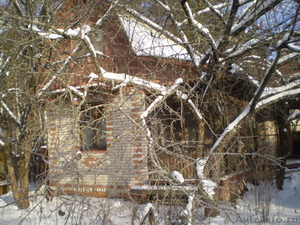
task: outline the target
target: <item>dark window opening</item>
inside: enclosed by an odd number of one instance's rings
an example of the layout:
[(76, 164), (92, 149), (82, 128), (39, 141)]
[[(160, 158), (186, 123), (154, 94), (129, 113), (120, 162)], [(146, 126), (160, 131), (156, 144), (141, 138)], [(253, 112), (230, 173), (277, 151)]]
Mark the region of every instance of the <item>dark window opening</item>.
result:
[[(184, 101), (178, 101), (173, 98), (168, 98), (166, 103), (152, 113), (152, 115), (148, 122), (151, 129), (153, 140), (158, 145), (155, 145), (155, 151), (157, 158), (157, 160), (162, 167), (169, 171), (179, 171), (187, 181), (196, 179), (197, 175), (195, 167), (195, 159), (199, 158), (201, 154), (200, 143), (200, 134), (199, 125), (200, 121), (195, 116), (188, 104)], [(157, 181), (158, 180), (164, 179), (159, 173), (150, 174), (148, 179)], [(149, 171), (154, 170), (155, 172), (155, 167), (151, 159), (148, 164)]]
[(174, 146), (174, 143), (180, 144), (184, 145), (188, 147), (196, 146), (198, 141), (198, 122), (195, 117), (191, 111), (188, 107), (181, 104), (181, 102), (173, 101), (168, 101), (168, 107), (162, 108), (155, 112), (155, 122), (152, 121), (152, 128), (158, 140), (159, 144), (165, 147), (170, 146)]
[(83, 150), (106, 150), (107, 145), (106, 140), (106, 123), (102, 107), (92, 107), (92, 108), (84, 111), (83, 114), (81, 124), (82, 122), (82, 128), (81, 137), (83, 144)]

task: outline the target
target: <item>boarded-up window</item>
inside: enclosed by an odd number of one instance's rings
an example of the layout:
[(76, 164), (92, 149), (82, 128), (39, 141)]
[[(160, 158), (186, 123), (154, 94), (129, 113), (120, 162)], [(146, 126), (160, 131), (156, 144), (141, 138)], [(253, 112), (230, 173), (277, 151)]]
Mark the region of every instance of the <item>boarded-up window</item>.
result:
[(83, 144), (83, 149), (86, 150), (106, 150), (106, 131), (105, 118), (103, 112), (103, 108), (101, 107), (90, 107), (92, 108), (88, 110), (84, 110), (82, 118), (82, 129), (81, 136)]

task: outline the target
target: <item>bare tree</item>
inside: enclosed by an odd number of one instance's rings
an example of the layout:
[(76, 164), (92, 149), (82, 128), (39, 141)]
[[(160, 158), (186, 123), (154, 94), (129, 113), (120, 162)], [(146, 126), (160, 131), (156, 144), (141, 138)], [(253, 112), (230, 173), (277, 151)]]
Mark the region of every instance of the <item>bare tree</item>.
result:
[[(27, 208), (29, 205), (29, 167), (32, 150), (40, 148), (45, 142), (46, 135), (44, 128), (45, 123), (44, 112), (44, 107), (47, 103), (47, 92), (51, 82), (60, 77), (70, 62), (71, 58), (70, 56), (62, 65), (52, 60), (58, 57), (64, 57), (67, 53), (62, 50), (60, 41), (54, 42), (50, 41), (58, 37), (62, 39), (70, 39), (74, 34), (65, 34), (57, 27), (71, 28), (81, 21), (85, 21), (93, 12), (96, 2), (84, 5), (83, 8), (79, 0), (74, 8), (71, 10), (68, 4), (72, 6), (72, 1), (16, 1), (3, 1), (0, 8), (1, 12), (1, 73), (0, 77), (1, 81), (1, 115), (1, 120), (0, 124), (1, 130), (1, 139), (0, 143), (3, 149), (7, 163), (9, 181), (16, 202), (20, 208)], [(74, 54), (84, 42), (75, 47)], [(70, 17), (77, 10), (78, 16)], [(59, 8), (63, 5), (68, 5), (62, 10)], [(55, 32), (52, 34), (46, 34), (50, 30)]]
[[(283, 74), (280, 69), (297, 61), (299, 56), (298, 2), (285, 0), (251, 1), (235, 0), (222, 2), (205, 0), (192, 3), (185, 1), (142, 1), (139, 6), (133, 1), (101, 1), (101, 8), (98, 1), (19, 1), (15, 0), (1, 6), (1, 24), (2, 28), (1, 59), (1, 143), (5, 151), (10, 180), (16, 201), (21, 208), (28, 208), (28, 166), (31, 150), (39, 143), (35, 142), (44, 132), (43, 106), (52, 106), (53, 102), (47, 100), (56, 98), (58, 111), (75, 119), (68, 137), (72, 137), (76, 146), (92, 149), (96, 144), (99, 151), (104, 146), (101, 137), (97, 143), (90, 142), (84, 131), (102, 136), (96, 127), (101, 125), (102, 119), (110, 117), (113, 111), (117, 111), (130, 120), (132, 128), (115, 136), (115, 145), (129, 133), (146, 138), (148, 145), (148, 172), (134, 174), (141, 177), (146, 176), (154, 180), (162, 180), (177, 187), (188, 199), (189, 203), (183, 218), (191, 225), (193, 203), (211, 208), (216, 207), (211, 197), (220, 177), (247, 167), (249, 162), (255, 164), (254, 160), (248, 160), (247, 156), (264, 158), (266, 153), (257, 150), (259, 135), (255, 134), (254, 118), (274, 103), (281, 104), (299, 95), (298, 71), (294, 71), (290, 74)], [(132, 22), (136, 30), (128, 30), (127, 36), (133, 49), (124, 49), (124, 43), (119, 44), (113, 51), (114, 58), (107, 57), (92, 40), (107, 20), (113, 26), (114, 17), (118, 15), (124, 27)], [(57, 172), (52, 174), (55, 179), (67, 171), (74, 177), (73, 181), (77, 181), (87, 173), (93, 173), (98, 176), (96, 166), (108, 164), (108, 158), (96, 159), (97, 163), (84, 172), (77, 168), (76, 158), (81, 158), (80, 153), (74, 158), (71, 151), (66, 154), (56, 147), (56, 153), (65, 163), (52, 168)], [(123, 108), (123, 104), (137, 93), (144, 96), (145, 108), (137, 120)], [(136, 57), (128, 58), (132, 52), (141, 57), (152, 57), (156, 63), (142, 62), (143, 72), (136, 72), (134, 65)], [(196, 191), (188, 191), (178, 186), (185, 179), (201, 180)], [(177, 50), (156, 51), (161, 39), (168, 39), (167, 46), (175, 46)], [(155, 39), (140, 39), (134, 35), (144, 27), (148, 28), (148, 36)], [(122, 163), (113, 175), (101, 170), (103, 176), (121, 176), (126, 180), (129, 176), (117, 173), (126, 167)], [(103, 86), (108, 82), (108, 89), (92, 88), (95, 81), (101, 80)], [(101, 104), (93, 105), (93, 98), (99, 94), (103, 95)], [(112, 97), (117, 90), (120, 96), (120, 103), (113, 102)], [(277, 156), (283, 157), (284, 153), (268, 158), (275, 161)], [(93, 17), (94, 26), (86, 26)], [(133, 87), (137, 90), (130, 93), (127, 88)], [(110, 36), (111, 46), (117, 41)], [(205, 201), (194, 196), (207, 196)], [(148, 48), (141, 49), (142, 44), (147, 44)], [(57, 137), (57, 146), (62, 138)], [(154, 41), (149, 45), (145, 41)], [(58, 129), (64, 129), (57, 124)], [(64, 107), (67, 103), (72, 106)]]

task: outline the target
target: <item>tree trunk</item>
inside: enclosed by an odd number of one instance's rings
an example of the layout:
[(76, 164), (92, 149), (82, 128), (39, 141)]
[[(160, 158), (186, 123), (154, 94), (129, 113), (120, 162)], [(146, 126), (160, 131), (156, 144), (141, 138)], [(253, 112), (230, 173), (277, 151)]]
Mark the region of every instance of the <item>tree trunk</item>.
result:
[[(292, 149), (291, 130), (289, 125), (286, 121), (286, 116), (284, 115), (288, 115), (288, 110), (286, 109), (282, 109), (282, 112), (278, 112), (277, 115), (278, 126), (279, 134), (279, 142), (278, 153), (278, 157), (286, 157)], [(285, 174), (286, 158), (283, 158), (280, 163), (280, 165), (278, 171), (276, 175), (276, 185), (278, 190), (282, 190), (283, 188)]]
[(20, 175), (19, 182), (20, 186), (19, 187), (17, 199), (15, 196), (15, 199), (19, 208), (23, 209), (28, 208), (30, 204), (29, 201), (29, 185), (28, 172), (28, 168), (24, 167), (24, 169)]
[(7, 145), (4, 147), (4, 151), (7, 167), (9, 180), (15, 201), (19, 208), (22, 209), (28, 208), (30, 204), (29, 201), (29, 181), (28, 176), (29, 168), (30, 152), (29, 150), (25, 151), (24, 152), (22, 156), (21, 154), (19, 158), (14, 161), (13, 158), (14, 157), (11, 152), (12, 152), (12, 146), (11, 144)]

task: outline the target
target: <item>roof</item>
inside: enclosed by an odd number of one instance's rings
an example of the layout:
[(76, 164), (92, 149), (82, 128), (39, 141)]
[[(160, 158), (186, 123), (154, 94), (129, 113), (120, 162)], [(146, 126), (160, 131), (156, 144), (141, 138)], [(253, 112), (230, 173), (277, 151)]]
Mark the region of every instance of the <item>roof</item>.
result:
[(125, 33), (131, 45), (132, 49), (137, 56), (152, 56), (166, 58), (171, 58), (190, 61), (191, 59), (186, 49), (181, 45), (168, 38), (163, 34), (158, 32), (149, 26), (128, 16), (124, 15), (118, 15)]

